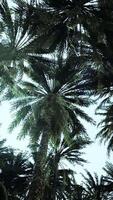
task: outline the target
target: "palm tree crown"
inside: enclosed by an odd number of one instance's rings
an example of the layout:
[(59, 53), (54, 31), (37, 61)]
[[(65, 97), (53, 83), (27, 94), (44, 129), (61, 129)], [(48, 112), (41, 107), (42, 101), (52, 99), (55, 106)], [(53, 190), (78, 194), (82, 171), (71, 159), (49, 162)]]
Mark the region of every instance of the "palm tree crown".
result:
[[(77, 134), (81, 132), (85, 133), (86, 132), (84, 127), (78, 118), (79, 117), (84, 119), (89, 122), (93, 123), (93, 120), (79, 107), (86, 107), (90, 105), (91, 101), (87, 96), (87, 92), (84, 87), (84, 83), (82, 79), (82, 70), (78, 67), (79, 63), (73, 61), (73, 57), (72, 57), (65, 60), (59, 61), (50, 61), (46, 59), (46, 65), (44, 61), (42, 66), (43, 57), (41, 62), (34, 60), (36, 59), (31, 59), (31, 68), (32, 66), (31, 74), (31, 78), (30, 82), (28, 81), (23, 81), (18, 84), (11, 92), (11, 90), (6, 92), (4, 98), (7, 99), (14, 98), (12, 105), (12, 108), (15, 112), (16, 116), (10, 127), (10, 131), (23, 120), (23, 127), (21, 131), (21, 135), (25, 135), (26, 132), (34, 131), (34, 135), (38, 138), (41, 133), (45, 128), (51, 136), (58, 137), (63, 131), (67, 135), (66, 133), (70, 132), (73, 134)], [(49, 67), (49, 62), (52, 67), (52, 73)], [(70, 67), (70, 59), (72, 63)], [(33, 135), (30, 136), (33, 137)]]

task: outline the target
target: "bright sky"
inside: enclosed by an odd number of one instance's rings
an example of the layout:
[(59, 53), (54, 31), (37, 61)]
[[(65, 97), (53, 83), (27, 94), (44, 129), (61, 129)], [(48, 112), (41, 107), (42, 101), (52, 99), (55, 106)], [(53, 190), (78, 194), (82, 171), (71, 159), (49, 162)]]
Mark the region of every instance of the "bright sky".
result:
[[(106, 148), (104, 145), (100, 144), (98, 140), (96, 140), (93, 144), (89, 146), (84, 150), (85, 154), (85, 155), (82, 156), (90, 163), (84, 164), (84, 167), (79, 166), (75, 165), (74, 170), (79, 174), (80, 172), (84, 173), (84, 169), (86, 169), (90, 171), (91, 173), (95, 172), (99, 174), (97, 175), (101, 175), (102, 173), (102, 167), (104, 167), (106, 161), (110, 161), (113, 162), (113, 154), (111, 154), (110, 159), (107, 156)], [(25, 150), (27, 149), (28, 139), (26, 139), (19, 141), (16, 139), (18, 131), (18, 129), (14, 129), (16, 130), (11, 134), (8, 133), (8, 127), (11, 121), (12, 116), (11, 115), (9, 111), (9, 104), (7, 103), (3, 103), (0, 107), (0, 123), (2, 124), (0, 128), (0, 139), (5, 138), (7, 138), (7, 144), (15, 148), (18, 148), (24, 151)], [(95, 137), (98, 131), (97, 127), (91, 126), (93, 125), (87, 124), (86, 123), (84, 124), (91, 139), (91, 140), (95, 141)], [(100, 120), (100, 118), (94, 114), (95, 110), (95, 106), (91, 106), (90, 108), (84, 110), (98, 123)], [(77, 181), (80, 182), (81, 180), (80, 174), (78, 177), (77, 175)], [(9, 0), (10, 5), (12, 5), (12, 0)]]

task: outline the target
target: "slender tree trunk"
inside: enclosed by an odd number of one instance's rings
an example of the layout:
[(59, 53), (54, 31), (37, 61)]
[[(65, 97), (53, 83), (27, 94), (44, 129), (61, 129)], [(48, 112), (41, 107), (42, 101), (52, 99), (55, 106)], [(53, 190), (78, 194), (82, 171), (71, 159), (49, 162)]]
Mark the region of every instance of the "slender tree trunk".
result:
[(44, 192), (45, 186), (45, 169), (44, 171), (46, 161), (48, 146), (49, 137), (47, 133), (45, 132), (43, 132), (40, 144), (39, 150), (37, 154), (36, 167), (35, 165), (34, 175), (30, 186), (28, 195), (27, 200), (42, 200)]
[(51, 200), (55, 200), (56, 196), (57, 180), (58, 176), (58, 169), (59, 157), (56, 155), (53, 161), (53, 168), (54, 172), (53, 170), (54, 177), (53, 175), (53, 187), (51, 193)]
[(59, 157), (60, 156), (55, 155), (53, 159), (52, 158), (52, 162), (50, 166), (50, 171), (51, 169), (49, 177), (50, 178), (48, 183), (49, 185), (49, 190), (46, 190), (44, 196), (43, 195), (43, 200), (55, 200), (56, 198), (57, 186), (58, 172)]

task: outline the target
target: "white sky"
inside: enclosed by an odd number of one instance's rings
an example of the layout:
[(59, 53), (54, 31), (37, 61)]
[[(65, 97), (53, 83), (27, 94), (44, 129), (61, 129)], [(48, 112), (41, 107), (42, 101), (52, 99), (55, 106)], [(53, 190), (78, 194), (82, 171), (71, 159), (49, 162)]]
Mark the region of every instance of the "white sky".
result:
[[(90, 163), (84, 164), (84, 167), (78, 166), (75, 164), (74, 170), (79, 174), (80, 172), (84, 173), (84, 169), (86, 169), (90, 171), (91, 173), (95, 172), (99, 175), (103, 174), (102, 173), (102, 167), (106, 166), (105, 165), (105, 162), (108, 161), (113, 162), (113, 156), (112, 152), (109, 160), (107, 156), (106, 148), (104, 145), (100, 144), (98, 140), (96, 140), (94, 144), (90, 145), (84, 150), (85, 154), (83, 157)], [(3, 103), (0, 107), (0, 123), (2, 124), (0, 128), (0, 139), (5, 138), (7, 138), (7, 144), (15, 148), (20, 149), (23, 151), (24, 151), (27, 149), (28, 139), (19, 141), (16, 139), (17, 135), (18, 129), (15, 129), (15, 132), (11, 134), (8, 134), (8, 127), (11, 121), (11, 116), (9, 112), (9, 107), (8, 103)], [(93, 142), (97, 133), (98, 132), (97, 127), (91, 126), (93, 125), (87, 124), (86, 123), (84, 124), (91, 139)], [(94, 115), (95, 106), (91, 106), (90, 108), (86, 109), (89, 115), (98, 123), (100, 120), (100, 118), (99, 117)], [(77, 177), (77, 181), (80, 182), (81, 180), (81, 176), (79, 175), (75, 177)], [(13, 0), (9, 0), (10, 5), (12, 5)]]

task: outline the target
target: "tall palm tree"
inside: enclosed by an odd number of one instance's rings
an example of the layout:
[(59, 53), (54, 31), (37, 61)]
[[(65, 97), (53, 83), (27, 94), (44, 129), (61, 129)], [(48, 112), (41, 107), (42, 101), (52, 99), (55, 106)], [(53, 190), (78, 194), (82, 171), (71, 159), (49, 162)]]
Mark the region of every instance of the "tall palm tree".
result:
[(93, 123), (93, 121), (80, 107), (86, 107), (90, 105), (91, 101), (87, 96), (87, 91), (85, 91), (83, 77), (81, 68), (77, 66), (79, 66), (79, 62), (74, 60), (76, 59), (72, 56), (65, 60), (59, 60), (49, 61), (49, 59), (46, 59), (46, 64), (40, 65), (36, 58), (36, 57), (30, 59), (31, 65), (31, 81), (21, 82), (16, 86), (16, 92), (13, 90), (5, 94), (5, 99), (14, 98), (12, 110), (16, 111), (15, 114), (15, 118), (11, 125), (10, 130), (11, 130), (16, 126), (23, 121), (23, 127), (21, 131), (22, 136), (28, 133), (32, 139), (36, 140), (40, 139), (40, 144), (39, 149), (37, 155), (37, 160), (35, 168), (34, 177), (30, 189), (28, 197), (29, 200), (39, 198), (37, 199), (41, 199), (43, 194), (44, 186), (44, 169), (48, 147), (48, 143), (50, 139), (56, 143), (60, 140), (62, 132), (64, 134), (65, 140), (70, 141), (71, 139), (70, 134), (75, 135), (81, 133), (86, 133), (85, 129), (78, 117), (82, 118), (89, 122)]

